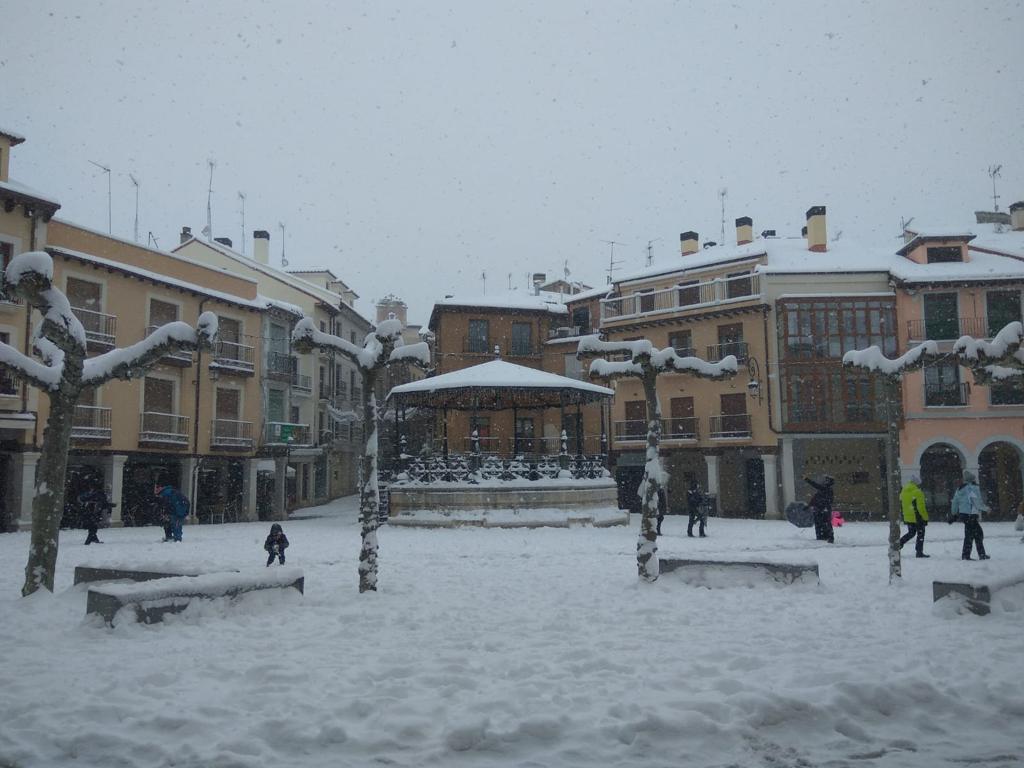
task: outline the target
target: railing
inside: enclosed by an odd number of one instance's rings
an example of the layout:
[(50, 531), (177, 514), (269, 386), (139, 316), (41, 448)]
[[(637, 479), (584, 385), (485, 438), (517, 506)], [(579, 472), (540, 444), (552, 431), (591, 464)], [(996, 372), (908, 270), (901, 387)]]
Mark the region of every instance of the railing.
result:
[[(695, 440), (699, 438), (699, 417), (677, 417), (661, 419), (662, 433), (662, 439), (669, 440)], [(613, 422), (613, 432), (616, 442), (646, 441), (649, 422), (645, 420), (630, 420)]]
[(969, 404), (970, 384), (966, 382), (937, 385), (931, 385), (926, 382), (925, 387), (925, 405), (930, 407), (935, 406), (965, 406)]
[(614, 440), (618, 441), (645, 440), (647, 435), (649, 422), (646, 418), (642, 420), (632, 420), (616, 421), (612, 423)]
[(751, 423), (749, 414), (724, 414), (709, 416), (709, 434), (712, 439), (731, 438), (749, 438), (751, 434)]
[(533, 341), (531, 337), (530, 341), (515, 341), (507, 338), (488, 338), (486, 348), (482, 340), (463, 339), (463, 354), (495, 354), (496, 349), (501, 356), (509, 358), (538, 357), (542, 355), (542, 347)]
[(354, 387), (352, 391), (351, 401), (355, 403), (361, 403), (363, 395), (362, 394), (362, 387)]
[[(505, 459), (487, 455), (477, 456), (453, 455), (445, 459), (439, 456), (422, 459), (418, 458), (381, 470), (381, 481), (393, 486), (411, 486), (441, 482), (468, 484), (549, 480), (559, 478), (563, 468), (558, 457), (544, 457), (534, 461), (527, 461), (515, 458)], [(602, 456), (573, 456), (562, 459), (567, 465), (567, 470), (574, 480), (603, 480), (609, 476)]]
[(296, 371), (292, 372), (291, 382), (292, 388), (297, 392), (302, 393), (311, 394), (313, 390), (312, 381), (312, 376), (301, 374)]
[(588, 335), (597, 332), (588, 326), (560, 326), (549, 328), (548, 339), (552, 339), (571, 338)]
[[(475, 439), (479, 442), (479, 452), (487, 454), (495, 454), (500, 452), (501, 438), (497, 437), (479, 437)], [(462, 439), (462, 443), (461, 450), (467, 453), (471, 453), (475, 450), (474, 445), (474, 438), (467, 436)]]
[(109, 347), (113, 347), (115, 343), (116, 331), (116, 316), (78, 307), (71, 307), (72, 311), (82, 324), (85, 330), (87, 342)]
[(237, 448), (247, 450), (252, 449), (254, 443), (253, 438), (253, 422), (223, 419), (215, 419), (211, 426), (211, 445), (215, 447), (228, 448)]
[(760, 294), (759, 273), (749, 273), (740, 276), (688, 283), (664, 289), (601, 300), (601, 317), (604, 321), (703, 307), (749, 299)]
[[(191, 350), (183, 350), (179, 349), (166, 354), (162, 359), (168, 362), (186, 365), (191, 365), (193, 361), (193, 356)], [(151, 325), (146, 327), (145, 334), (147, 338), (161, 326)]]
[(311, 445), (310, 425), (302, 424), (279, 422), (266, 422), (264, 442), (268, 444), (295, 445)]
[(678, 357), (689, 357), (696, 356), (697, 353), (695, 347), (675, 347), (674, 350)]
[[(515, 439), (506, 437), (479, 437), (480, 446), (479, 450), (482, 455), (497, 455), (502, 454), (508, 457), (523, 456), (557, 456), (561, 451), (561, 438), (556, 436), (538, 437), (527, 437), (521, 436)], [(451, 436), (449, 440), (449, 448), (453, 455), (461, 451), (469, 455), (473, 454), (473, 438), (469, 436), (461, 437)], [(602, 444), (601, 436), (596, 434), (584, 434), (581, 439), (584, 453), (599, 454), (608, 447)], [(577, 455), (577, 444), (575, 436), (569, 435), (566, 440), (566, 450), (569, 455)], [(430, 446), (433, 453), (443, 454), (443, 439), (435, 437)], [(646, 435), (646, 421), (644, 427)]]
[(986, 338), (990, 336), (984, 318), (972, 317), (945, 317), (939, 318), (906, 320), (909, 341), (922, 341), (926, 340), (943, 341), (956, 340), (965, 335), (969, 335), (978, 338)]
[(189, 417), (182, 415), (147, 411), (140, 414), (140, 425), (139, 442), (158, 443), (179, 446), (187, 446), (189, 438)]
[(82, 405), (76, 405), (73, 415), (71, 437), (75, 440), (109, 441), (112, 435), (111, 422), (112, 408)]
[(477, 338), (475, 339), (468, 338), (463, 339), (462, 350), (463, 354), (493, 354), (495, 345), (491, 343), (490, 338), (484, 339)]
[(0, 372), (0, 396), (15, 396), (19, 394), (19, 389), (18, 382), (8, 371), (4, 370)]
[(214, 361), (217, 365), (227, 369), (248, 373), (254, 373), (254, 347), (239, 342), (225, 341), (219, 341), (214, 352)]
[(268, 374), (280, 377), (285, 377), (290, 378), (295, 367), (296, 358), (288, 353), (270, 351), (268, 354), (267, 367), (268, 365)]
[(749, 355), (747, 342), (737, 341), (735, 342), (728, 342), (716, 345), (711, 345), (707, 346), (707, 362), (717, 362), (729, 355), (734, 355), (737, 359), (738, 364), (746, 361)]

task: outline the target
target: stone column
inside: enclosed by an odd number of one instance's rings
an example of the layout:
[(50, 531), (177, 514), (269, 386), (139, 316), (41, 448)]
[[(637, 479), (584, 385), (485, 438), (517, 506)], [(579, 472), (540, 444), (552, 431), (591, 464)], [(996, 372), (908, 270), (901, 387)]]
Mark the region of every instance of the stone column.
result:
[(122, 511), (123, 507), (123, 470), (127, 459), (127, 455), (113, 454), (103, 467), (105, 484), (109, 490), (110, 500), (114, 505), (111, 511), (110, 522), (110, 527), (121, 527), (123, 523)]
[(781, 509), (779, 508), (778, 499), (777, 459), (774, 454), (762, 454), (765, 495), (765, 519), (775, 520), (782, 519)]
[(34, 496), (34, 489), (36, 469), (40, 456), (40, 452), (21, 452), (13, 455), (14, 473), (16, 480), (13, 499), (12, 518), (16, 520), (17, 529), (23, 531), (32, 529), (32, 504)]
[(190, 504), (189, 514), (186, 520), (187, 524), (195, 524), (197, 521), (197, 512), (199, 504), (198, 477), (198, 459), (195, 457), (189, 457), (183, 461), (182, 468), (182, 476), (180, 480), (179, 490), (187, 497), (189, 498)]
[[(719, 495), (719, 455), (704, 454), (704, 459), (706, 464), (708, 480), (708, 484), (707, 493), (717, 496)], [(719, 498), (719, 506), (721, 501)]]
[(287, 517), (287, 475), (288, 459), (287, 455), (279, 455), (274, 458), (275, 464), (275, 488), (273, 512), (273, 520), (285, 520)]
[(254, 522), (258, 520), (257, 499), (258, 477), (257, 469), (259, 460), (255, 458), (249, 458), (244, 460), (242, 503), (241, 517), (242, 521)]
[(793, 438), (784, 438), (780, 441), (782, 450), (782, 465), (781, 470), (782, 492), (782, 504), (783, 510), (790, 503), (797, 500), (795, 484), (795, 472), (793, 452)]

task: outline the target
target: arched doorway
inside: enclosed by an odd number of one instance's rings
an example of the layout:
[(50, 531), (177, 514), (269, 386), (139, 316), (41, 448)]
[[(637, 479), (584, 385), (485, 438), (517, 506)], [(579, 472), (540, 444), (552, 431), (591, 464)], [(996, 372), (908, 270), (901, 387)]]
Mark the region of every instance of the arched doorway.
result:
[(928, 447), (922, 456), (920, 463), (922, 486), (930, 519), (935, 520), (945, 519), (950, 511), (951, 499), (961, 481), (963, 469), (963, 462), (959, 452), (953, 446), (943, 443), (938, 443)]
[(990, 511), (986, 516), (991, 519), (1013, 519), (1022, 498), (1022, 483), (1020, 451), (1013, 445), (1006, 442), (994, 442), (985, 447), (979, 457), (979, 484)]

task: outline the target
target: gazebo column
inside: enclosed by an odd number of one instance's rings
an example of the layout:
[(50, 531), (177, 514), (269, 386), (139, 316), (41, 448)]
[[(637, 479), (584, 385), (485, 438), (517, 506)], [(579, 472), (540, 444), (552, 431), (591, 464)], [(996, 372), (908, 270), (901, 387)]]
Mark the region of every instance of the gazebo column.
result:
[(513, 415), (513, 432), (512, 457), (514, 458), (518, 455), (519, 451), (518, 418), (518, 413), (517, 406), (513, 405), (512, 411)]
[(576, 455), (582, 457), (583, 453), (583, 421), (581, 409), (581, 404), (577, 401), (576, 416)]
[(449, 456), (448, 425), (448, 410), (446, 406), (443, 410), (443, 423), (442, 432), (443, 436), (442, 447), (444, 461), (447, 463)]

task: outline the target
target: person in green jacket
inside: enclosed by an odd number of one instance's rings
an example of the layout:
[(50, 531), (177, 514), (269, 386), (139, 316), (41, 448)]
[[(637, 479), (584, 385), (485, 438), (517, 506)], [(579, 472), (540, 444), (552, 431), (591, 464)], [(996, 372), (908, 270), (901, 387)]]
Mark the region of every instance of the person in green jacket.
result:
[(926, 510), (924, 494), (920, 488), (920, 479), (916, 475), (900, 491), (900, 500), (903, 518), (908, 527), (908, 532), (899, 539), (899, 548), (916, 535), (915, 549), (917, 558), (931, 557), (923, 552), (928, 515)]

